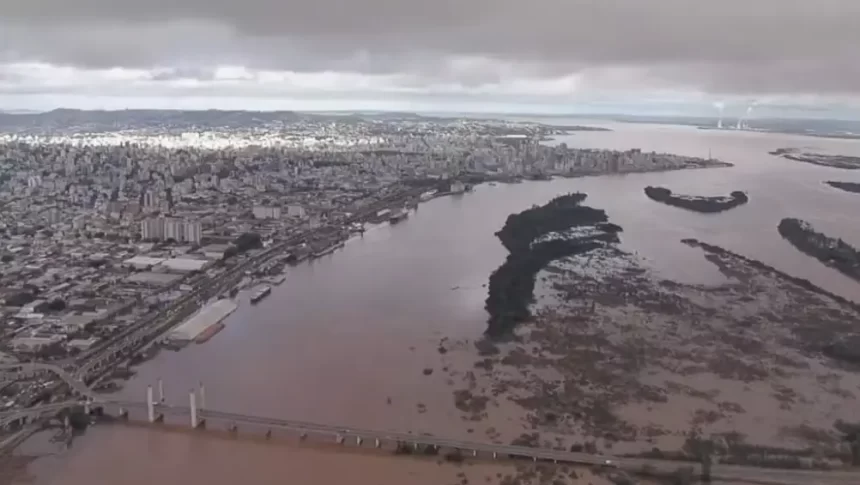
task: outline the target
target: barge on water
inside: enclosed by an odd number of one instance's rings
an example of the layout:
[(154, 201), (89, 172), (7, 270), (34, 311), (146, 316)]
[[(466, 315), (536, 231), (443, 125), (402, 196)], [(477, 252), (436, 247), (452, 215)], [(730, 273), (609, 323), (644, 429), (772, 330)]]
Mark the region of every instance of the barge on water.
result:
[(252, 305), (257, 303), (266, 297), (271, 293), (272, 289), (270, 285), (262, 285), (255, 288), (250, 298)]

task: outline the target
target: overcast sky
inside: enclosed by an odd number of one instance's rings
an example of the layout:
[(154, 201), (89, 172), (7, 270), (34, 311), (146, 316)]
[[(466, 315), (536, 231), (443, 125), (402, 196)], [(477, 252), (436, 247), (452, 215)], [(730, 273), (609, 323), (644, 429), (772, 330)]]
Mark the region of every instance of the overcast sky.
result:
[(727, 110), (742, 110), (755, 100), (762, 107), (790, 104), (860, 107), (860, 0), (199, 0), (0, 0), (0, 108), (99, 107), (153, 106), (324, 109), (388, 109), (517, 110), (557, 112), (625, 107), (670, 111), (688, 106), (715, 111), (714, 103), (726, 102)]

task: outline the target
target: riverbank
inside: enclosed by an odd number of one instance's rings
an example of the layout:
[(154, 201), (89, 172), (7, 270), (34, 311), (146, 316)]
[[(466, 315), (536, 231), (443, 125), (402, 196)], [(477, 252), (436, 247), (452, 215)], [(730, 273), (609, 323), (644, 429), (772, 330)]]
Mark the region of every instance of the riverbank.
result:
[(827, 167), (851, 170), (855, 170), (860, 169), (860, 157), (843, 155), (832, 155), (816, 153), (807, 153), (795, 148), (780, 148), (768, 153), (772, 155), (795, 161), (817, 165)]
[(739, 191), (734, 191), (728, 196), (709, 197), (703, 196), (679, 195), (675, 194), (670, 190), (663, 187), (648, 186), (644, 190), (646, 196), (652, 200), (668, 205), (696, 212), (705, 213), (716, 213), (725, 211), (747, 203), (749, 199), (745, 192)]

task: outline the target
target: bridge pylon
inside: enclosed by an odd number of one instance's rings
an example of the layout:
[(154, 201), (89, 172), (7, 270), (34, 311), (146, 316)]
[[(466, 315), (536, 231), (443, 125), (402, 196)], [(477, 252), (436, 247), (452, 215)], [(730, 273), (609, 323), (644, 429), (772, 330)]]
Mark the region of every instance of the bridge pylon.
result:
[(146, 406), (147, 404), (147, 418), (149, 423), (159, 422), (163, 420), (163, 414), (156, 412), (156, 403), (154, 399), (153, 390), (151, 385), (147, 387)]
[(152, 386), (148, 386), (147, 389), (146, 403), (147, 405), (147, 418), (150, 423), (154, 423), (156, 419), (155, 416), (155, 411), (154, 406), (153, 391)]
[(191, 389), (189, 393), (190, 409), (190, 422), (192, 429), (196, 429), (199, 425), (198, 418), (198, 411), (196, 403), (196, 393), (194, 389)]

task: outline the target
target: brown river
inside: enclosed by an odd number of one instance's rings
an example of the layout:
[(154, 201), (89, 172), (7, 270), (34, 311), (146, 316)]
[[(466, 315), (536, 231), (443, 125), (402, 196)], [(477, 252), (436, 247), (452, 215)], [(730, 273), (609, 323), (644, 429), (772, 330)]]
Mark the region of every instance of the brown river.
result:
[[(792, 216), (810, 221), (818, 230), (860, 246), (860, 196), (824, 186), (823, 180), (860, 181), (860, 173), (793, 162), (767, 154), (778, 147), (799, 147), (832, 154), (860, 155), (860, 142), (655, 125), (612, 124), (613, 132), (585, 132), (558, 138), (572, 147), (619, 149), (635, 148), (714, 158), (735, 163), (735, 168), (606, 176), (478, 187), (473, 193), (423, 203), (403, 224), (375, 228), (330, 256), (289, 269), (286, 281), (257, 306), (246, 303), (226, 321), (226, 328), (204, 345), (192, 345), (179, 352), (164, 351), (143, 365), (118, 395), (143, 402), (146, 387), (163, 376), (168, 401), (184, 404), (189, 390), (200, 381), (206, 384), (207, 406), (220, 410), (373, 429), (421, 432), (469, 440), (469, 427), (510, 427), (506, 422), (467, 424), (459, 417), (437, 348), (441, 339), (459, 340), (479, 338), (485, 326), (484, 301), (488, 276), (507, 255), (494, 235), (508, 215), (572, 190), (588, 193), (587, 205), (606, 210), (611, 221), (624, 227), (622, 247), (652, 261), (668, 279), (705, 282), (718, 273), (699, 253), (680, 244), (681, 238), (692, 237), (719, 245), (810, 280), (828, 290), (860, 301), (860, 286), (794, 249), (780, 238), (775, 227), (781, 218)], [(361, 484), (454, 483), (457, 470), (428, 462), (251, 443), (138, 428), (106, 427), (90, 430), (67, 450), (52, 452), (34, 462), (20, 483), (75, 484), (302, 483), (332, 483), (345, 479)], [(682, 193), (714, 195), (742, 189), (750, 194), (750, 203), (717, 216), (694, 213), (650, 202), (642, 193), (646, 185), (662, 185)], [(489, 481), (498, 471), (489, 466), (470, 469)]]

